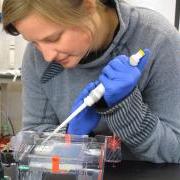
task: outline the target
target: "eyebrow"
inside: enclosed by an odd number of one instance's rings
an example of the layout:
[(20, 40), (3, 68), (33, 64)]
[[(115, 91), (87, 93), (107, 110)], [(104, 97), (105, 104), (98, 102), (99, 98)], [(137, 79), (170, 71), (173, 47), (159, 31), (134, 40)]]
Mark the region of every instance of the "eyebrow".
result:
[[(42, 38), (36, 41), (47, 41), (54, 37), (58, 36), (63, 32), (56, 32), (56, 33), (48, 35), (47, 36)], [(34, 41), (30, 40), (24, 36), (23, 37), (25, 40), (35, 42), (34, 40), (32, 40)]]

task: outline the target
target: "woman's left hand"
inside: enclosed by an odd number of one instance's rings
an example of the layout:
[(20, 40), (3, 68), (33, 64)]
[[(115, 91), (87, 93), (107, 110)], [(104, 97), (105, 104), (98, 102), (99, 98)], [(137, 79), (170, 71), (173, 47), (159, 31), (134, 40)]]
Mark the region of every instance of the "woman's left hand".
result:
[(144, 57), (142, 57), (138, 65), (134, 66), (130, 65), (130, 58), (124, 55), (121, 55), (116, 57), (108, 63), (103, 70), (102, 73), (99, 78), (100, 82), (104, 85), (105, 89), (104, 99), (109, 107), (111, 107), (121, 101), (127, 96), (131, 93), (137, 84), (146, 65), (149, 59), (150, 51), (147, 49), (144, 50), (145, 54)]

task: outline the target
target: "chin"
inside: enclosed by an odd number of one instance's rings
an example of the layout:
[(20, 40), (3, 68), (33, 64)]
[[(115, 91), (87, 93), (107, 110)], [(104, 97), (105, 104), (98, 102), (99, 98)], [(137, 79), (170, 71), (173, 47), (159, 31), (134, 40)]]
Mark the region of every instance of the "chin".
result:
[(77, 65), (78, 64), (61, 64), (64, 68), (69, 69), (75, 68)]

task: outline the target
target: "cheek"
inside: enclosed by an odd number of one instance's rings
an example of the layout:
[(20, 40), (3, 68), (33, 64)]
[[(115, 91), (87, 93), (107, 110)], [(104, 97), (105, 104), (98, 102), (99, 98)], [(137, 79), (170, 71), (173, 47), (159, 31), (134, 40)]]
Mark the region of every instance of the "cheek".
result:
[(67, 46), (65, 47), (71, 50), (78, 51), (83, 51), (90, 48), (91, 43), (91, 41), (92, 43), (90, 34), (79, 31), (70, 31), (69, 33), (65, 34), (63, 38), (61, 39), (61, 43), (65, 45), (63, 46)]
[(90, 37), (86, 34), (82, 34), (80, 35), (75, 38), (74, 43), (73, 43), (76, 49), (78, 50), (79, 48), (79, 51), (84, 52), (90, 51), (89, 50), (91, 47), (92, 41)]
[(79, 35), (77, 41), (77, 43), (79, 38), (80, 41), (78, 41), (82, 43), (85, 44), (91, 44), (92, 40), (92, 35), (88, 32), (80, 34)]

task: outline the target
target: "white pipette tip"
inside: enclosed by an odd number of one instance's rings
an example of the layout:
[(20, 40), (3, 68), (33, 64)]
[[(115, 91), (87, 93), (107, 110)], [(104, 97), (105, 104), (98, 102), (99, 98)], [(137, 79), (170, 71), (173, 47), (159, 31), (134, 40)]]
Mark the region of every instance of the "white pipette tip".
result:
[(71, 120), (85, 108), (86, 108), (87, 105), (84, 103), (80, 105), (74, 112), (69, 115), (71, 116), (67, 116), (69, 117), (61, 123), (48, 137), (44, 139), (44, 141), (40, 144), (44, 144), (46, 142), (57, 133), (59, 132), (59, 130), (66, 126)]

